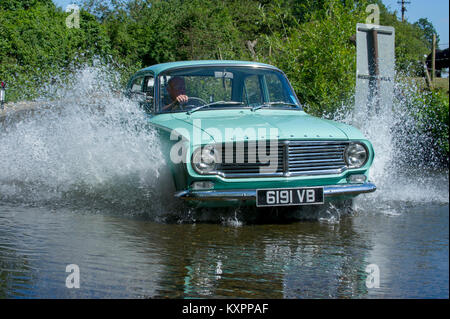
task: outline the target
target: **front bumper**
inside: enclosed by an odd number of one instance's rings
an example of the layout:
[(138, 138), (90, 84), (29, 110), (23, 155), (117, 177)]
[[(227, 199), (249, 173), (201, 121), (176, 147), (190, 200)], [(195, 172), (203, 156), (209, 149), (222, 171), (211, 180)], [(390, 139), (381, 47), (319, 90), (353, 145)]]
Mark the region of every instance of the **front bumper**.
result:
[[(204, 190), (198, 191), (186, 190), (175, 193), (175, 197), (189, 201), (224, 201), (228, 202), (230, 201), (234, 202), (245, 201), (256, 201), (256, 189), (241, 189), (237, 190)], [(338, 185), (324, 186), (324, 195), (325, 199), (330, 197), (345, 196), (353, 197), (363, 193), (368, 193), (376, 191), (376, 186), (370, 182), (361, 184), (352, 184)]]

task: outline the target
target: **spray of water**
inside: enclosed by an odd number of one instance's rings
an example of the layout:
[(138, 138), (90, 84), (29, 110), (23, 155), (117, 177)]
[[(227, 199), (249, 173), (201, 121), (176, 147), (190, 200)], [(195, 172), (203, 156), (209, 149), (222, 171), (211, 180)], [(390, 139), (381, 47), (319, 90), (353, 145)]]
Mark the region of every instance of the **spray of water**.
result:
[(443, 168), (435, 151), (431, 135), (421, 129), (417, 113), (430, 106), (416, 102), (419, 100), (423, 101), (422, 96), (428, 94), (420, 89), (416, 83), (409, 81), (405, 76), (398, 76), (395, 84), (392, 105), (385, 105), (375, 113), (373, 104), (366, 107), (355, 106), (350, 113), (337, 113), (335, 119), (358, 127), (372, 143), (375, 151), (375, 159), (370, 172), (370, 178), (377, 186), (377, 192), (358, 197), (356, 204), (361, 207), (376, 207), (389, 211), (394, 207), (424, 203), (431, 203), (448, 204), (449, 200), (448, 177), (448, 168)]
[(50, 87), (51, 94), (34, 102), (32, 110), (20, 114), (11, 112), (3, 122), (0, 132), (0, 161), (2, 165), (0, 172), (0, 201), (14, 202), (35, 205), (45, 204), (79, 206), (92, 209), (101, 209), (108, 207), (133, 213), (164, 211), (156, 197), (161, 196), (164, 188), (162, 183), (164, 162), (160, 149), (156, 132), (147, 126), (146, 116), (135, 104), (117, 94), (112, 87), (110, 70), (95, 67), (84, 67), (74, 74), (64, 86), (56, 85)]

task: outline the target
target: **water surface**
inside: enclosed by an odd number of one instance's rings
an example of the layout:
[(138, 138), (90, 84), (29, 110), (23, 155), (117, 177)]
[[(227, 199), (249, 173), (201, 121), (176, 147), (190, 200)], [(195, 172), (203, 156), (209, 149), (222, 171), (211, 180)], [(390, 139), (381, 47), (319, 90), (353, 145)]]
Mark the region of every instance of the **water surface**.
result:
[[(370, 298), (448, 298), (448, 234), (449, 206), (441, 204), (397, 208), (386, 212), (366, 210), (343, 216), (338, 220), (305, 220), (266, 224), (199, 223), (191, 224), (163, 223), (137, 218), (67, 209), (47, 209), (43, 207), (0, 206), (0, 296), (4, 298), (185, 298)], [(66, 266), (70, 264), (77, 264), (80, 270), (80, 289), (66, 287)], [(366, 288), (366, 267), (371, 264), (378, 265), (380, 272), (380, 288)]]

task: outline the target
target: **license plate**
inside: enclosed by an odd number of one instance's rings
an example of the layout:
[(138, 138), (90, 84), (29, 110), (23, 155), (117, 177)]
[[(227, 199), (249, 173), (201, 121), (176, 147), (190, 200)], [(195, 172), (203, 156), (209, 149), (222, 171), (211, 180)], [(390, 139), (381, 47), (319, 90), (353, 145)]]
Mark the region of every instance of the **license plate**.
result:
[(260, 189), (256, 190), (256, 207), (281, 206), (309, 205), (324, 204), (323, 187), (304, 187), (302, 188), (271, 189)]

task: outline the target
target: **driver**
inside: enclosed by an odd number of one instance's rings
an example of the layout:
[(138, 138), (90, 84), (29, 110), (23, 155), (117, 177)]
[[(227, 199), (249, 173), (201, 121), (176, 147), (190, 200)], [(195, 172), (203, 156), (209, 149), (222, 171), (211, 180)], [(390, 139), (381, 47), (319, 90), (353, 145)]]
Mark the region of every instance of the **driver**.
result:
[(186, 90), (185, 83), (184, 79), (181, 77), (172, 77), (168, 82), (167, 91), (169, 94), (172, 101), (171, 103), (166, 105), (162, 107), (162, 111), (172, 110), (176, 108), (178, 105), (181, 109), (180, 105), (187, 102), (189, 98), (186, 94)]

